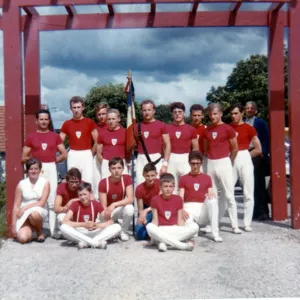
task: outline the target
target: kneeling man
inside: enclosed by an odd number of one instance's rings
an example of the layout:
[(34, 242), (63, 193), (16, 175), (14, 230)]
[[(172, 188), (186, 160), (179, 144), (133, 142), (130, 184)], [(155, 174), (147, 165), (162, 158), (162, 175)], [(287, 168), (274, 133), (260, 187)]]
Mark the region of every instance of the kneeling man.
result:
[(181, 177), (179, 183), (179, 194), (184, 200), (184, 207), (183, 216), (186, 221), (195, 221), (199, 226), (203, 225), (204, 227), (209, 221), (211, 225), (214, 241), (218, 242), (222, 242), (222, 238), (219, 236), (218, 215), (218, 203), (215, 195), (212, 189), (212, 180), (208, 175), (201, 173), (201, 165), (203, 161), (203, 155), (198, 151), (192, 151), (189, 155), (189, 163), (191, 168), (191, 172)]
[(163, 252), (167, 251), (167, 246), (173, 246), (175, 249), (192, 251), (194, 247), (194, 243), (192, 241), (184, 242), (195, 236), (199, 229), (198, 225), (193, 222), (185, 223), (183, 217), (183, 201), (181, 197), (173, 194), (175, 186), (175, 179), (173, 175), (169, 173), (161, 174), (160, 183), (161, 195), (154, 196), (151, 201), (151, 205), (153, 216), (152, 223), (149, 223), (146, 228), (149, 236), (153, 242), (158, 244), (158, 250)]

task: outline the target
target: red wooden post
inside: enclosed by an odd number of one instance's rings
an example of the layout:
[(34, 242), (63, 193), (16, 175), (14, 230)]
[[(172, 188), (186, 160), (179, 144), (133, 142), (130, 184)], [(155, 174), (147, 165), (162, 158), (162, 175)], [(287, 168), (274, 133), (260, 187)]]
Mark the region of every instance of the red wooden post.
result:
[(25, 83), (25, 117), (26, 135), (31, 132), (36, 130), (36, 119), (35, 114), (40, 108), (40, 73), (39, 50), (39, 37), (38, 20), (38, 16), (29, 16), (25, 25), (24, 36), (24, 64), (25, 77), (24, 75)]
[(289, 103), (289, 133), (291, 141), (290, 154), (290, 159), (291, 171), (290, 175), (291, 183), (291, 192), (292, 224), (292, 228), (296, 229), (300, 229), (300, 161), (299, 157), (300, 149), (300, 140), (299, 136), (300, 122), (300, 49), (300, 35), (299, 31), (300, 27), (300, 4), (298, 0), (293, 0), (289, 6), (290, 21), (289, 36)]
[(285, 137), (285, 122), (284, 99), (284, 24), (277, 11), (271, 11), (270, 15), (269, 36), (268, 41), (269, 45), (268, 58), (269, 99), (270, 139), (271, 163), (271, 173), (272, 211), (273, 220), (281, 221), (287, 219), (287, 208), (286, 185), (285, 154), (285, 147), (284, 143)]
[(21, 49), (20, 18), (20, 8), (15, 6), (11, 3), (3, 7), (3, 20), (4, 68), (4, 83), (5, 113), (5, 130), (6, 142), (5, 146), (6, 152), (6, 213), (9, 232), (11, 232), (12, 211), (13, 207), (15, 190), (17, 184), (23, 176), (23, 169), (21, 163), (21, 154), (23, 143), (23, 114), (22, 91), (22, 72)]

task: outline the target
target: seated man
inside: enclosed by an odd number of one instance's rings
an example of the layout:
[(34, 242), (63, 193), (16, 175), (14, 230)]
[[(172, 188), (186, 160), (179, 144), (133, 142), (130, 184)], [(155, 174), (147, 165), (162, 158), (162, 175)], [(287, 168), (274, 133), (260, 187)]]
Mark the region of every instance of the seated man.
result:
[(218, 242), (222, 242), (222, 238), (219, 236), (218, 217), (218, 203), (215, 195), (212, 189), (212, 180), (208, 175), (201, 173), (201, 165), (203, 161), (203, 155), (198, 151), (192, 151), (189, 155), (189, 163), (191, 168), (191, 172), (181, 177), (179, 183), (179, 194), (184, 200), (184, 207), (183, 216), (185, 220), (194, 221), (200, 226), (201, 225), (205, 226), (209, 221), (211, 225), (214, 241)]
[(147, 240), (148, 236), (146, 228), (146, 225), (152, 221), (151, 203), (151, 199), (156, 195), (160, 194), (159, 179), (155, 178), (157, 177), (157, 173), (155, 165), (152, 163), (147, 163), (143, 169), (143, 175), (146, 181), (137, 186), (135, 194), (136, 196), (138, 208), (139, 217), (135, 228), (136, 240)]
[(166, 173), (160, 176), (160, 187), (162, 194), (154, 196), (151, 201), (151, 205), (153, 217), (152, 222), (147, 225), (146, 227), (148, 234), (151, 238), (151, 241), (158, 244), (158, 250), (163, 252), (167, 251), (167, 246), (171, 246), (177, 249), (192, 251), (194, 247), (194, 243), (192, 241), (182, 242), (188, 240), (196, 235), (199, 229), (197, 224), (193, 222), (185, 223), (183, 217), (183, 202), (181, 197), (173, 194), (175, 186), (175, 179), (173, 175), (169, 173)]
[(81, 182), (78, 187), (78, 195), (80, 201), (76, 201), (71, 204), (67, 213), (63, 220), (60, 230), (68, 240), (78, 242), (78, 248), (80, 249), (89, 247), (105, 249), (107, 248), (107, 240), (111, 239), (119, 235), (122, 227), (118, 224), (115, 224), (111, 219), (103, 223), (97, 223), (96, 221), (98, 214), (104, 215), (104, 209), (100, 203), (92, 199), (92, 189), (90, 183)]
[(118, 157), (114, 157), (109, 160), (109, 169), (111, 176), (101, 180), (98, 187), (100, 201), (105, 210), (104, 215), (105, 220), (109, 220), (111, 218), (116, 221), (119, 219), (122, 219), (122, 230), (120, 234), (120, 238), (123, 242), (129, 240), (127, 233), (130, 224), (133, 218), (134, 211), (133, 202), (133, 189), (132, 180), (130, 176), (126, 174), (122, 175), (124, 168), (124, 162), (122, 158)]

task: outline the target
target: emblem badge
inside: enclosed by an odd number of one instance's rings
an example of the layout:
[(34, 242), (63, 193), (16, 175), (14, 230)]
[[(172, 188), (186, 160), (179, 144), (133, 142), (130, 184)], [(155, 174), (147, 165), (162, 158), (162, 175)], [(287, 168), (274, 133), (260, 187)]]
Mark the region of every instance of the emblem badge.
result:
[(118, 199), (117, 198), (117, 194), (112, 194), (112, 200)]
[(89, 217), (91, 216), (88, 215), (84, 215), (84, 221), (87, 222), (89, 221)]
[(75, 134), (76, 132), (76, 137), (79, 139), (81, 136), (81, 131), (76, 131)]
[(169, 220), (171, 216), (171, 211), (165, 211), (165, 215), (166, 219), (168, 219)]
[(180, 131), (176, 131), (175, 134), (178, 140), (180, 138), (181, 134), (181, 132)]
[(111, 139), (112, 145), (114, 145), (114, 147), (117, 143), (117, 139)]
[(194, 183), (194, 187), (195, 191), (198, 191), (200, 187), (200, 184), (198, 183)]
[(144, 137), (147, 138), (148, 138), (149, 134), (149, 131), (145, 131), (144, 133)]
[(41, 145), (43, 150), (45, 151), (47, 148), (47, 143), (42, 143)]
[(217, 139), (216, 138), (218, 134), (217, 132), (212, 132), (212, 135), (213, 139)]

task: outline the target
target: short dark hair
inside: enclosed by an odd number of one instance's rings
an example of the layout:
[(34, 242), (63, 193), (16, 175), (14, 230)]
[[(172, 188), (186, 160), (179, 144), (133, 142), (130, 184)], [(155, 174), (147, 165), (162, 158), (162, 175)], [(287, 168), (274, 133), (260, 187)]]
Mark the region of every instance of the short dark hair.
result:
[(231, 104), (230, 111), (230, 112), (234, 110), (236, 108), (240, 109), (239, 110), (239, 112), (243, 113), (244, 111), (244, 106), (240, 103), (236, 103), (232, 105)]
[(165, 173), (161, 175), (160, 178), (160, 185), (164, 184), (162, 183), (171, 182), (175, 182), (175, 178), (173, 174), (169, 173)]
[(143, 106), (143, 105), (150, 104), (152, 104), (154, 110), (155, 108), (156, 110), (156, 106), (153, 100), (149, 99), (146, 99), (142, 101), (140, 105), (141, 105), (141, 109)]
[(193, 160), (200, 160), (202, 164), (203, 160), (203, 156), (201, 152), (197, 150), (193, 150), (195, 151), (191, 151), (189, 154), (188, 161), (191, 162)]
[(106, 108), (108, 110), (110, 107), (108, 103), (106, 102), (100, 102), (100, 103), (96, 105), (94, 109), (96, 114), (97, 113), (99, 113), (97, 112), (104, 108)]
[(72, 177), (78, 178), (80, 182), (82, 177), (81, 175), (81, 171), (80, 173), (79, 169), (72, 167), (74, 168), (72, 168), (66, 173), (65, 178), (68, 182)]
[(78, 186), (77, 191), (79, 192), (85, 189), (89, 191), (90, 192), (92, 192), (92, 187), (90, 183), (86, 182), (80, 182), (80, 184)]
[(73, 104), (77, 103), (81, 103), (83, 107), (84, 105), (84, 99), (82, 97), (78, 96), (74, 96), (70, 99), (69, 103), (71, 108)]
[(119, 163), (123, 166), (121, 167), (124, 167), (124, 162), (122, 158), (120, 157), (114, 157), (110, 159), (108, 164), (109, 166), (110, 167)]
[(151, 163), (148, 163), (144, 166), (143, 171), (143, 173), (147, 173), (151, 171), (153, 171), (157, 172), (156, 165), (155, 167), (154, 163), (150, 162)]
[(202, 111), (203, 112), (204, 111), (204, 107), (202, 105), (198, 104), (193, 104), (190, 108), (190, 113), (191, 115), (193, 111)]
[(184, 103), (180, 102), (174, 102), (170, 104), (169, 107), (171, 112), (173, 112), (174, 109), (180, 109), (184, 111), (185, 113), (185, 107)]
[(47, 114), (49, 118), (49, 120), (51, 120), (51, 116), (49, 110), (45, 109), (40, 109), (36, 114), (36, 119), (38, 120), (40, 114)]
[(30, 158), (30, 159), (26, 161), (26, 173), (27, 173), (32, 165), (37, 164), (38, 164), (40, 171), (42, 168), (42, 164), (40, 160), (36, 158), (32, 158), (34, 157)]

